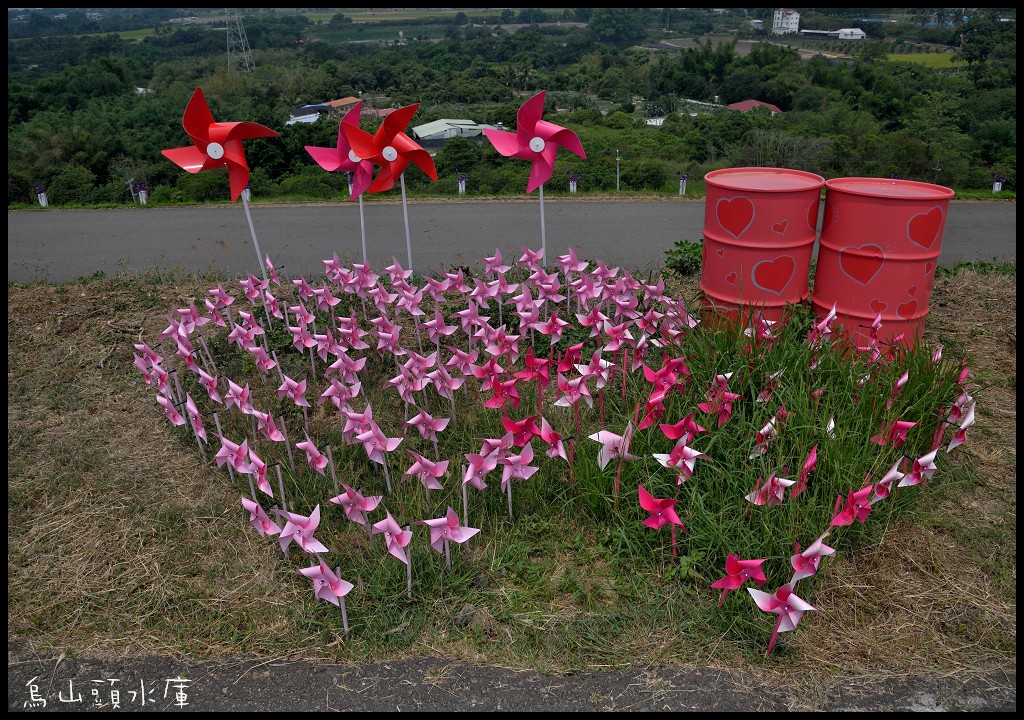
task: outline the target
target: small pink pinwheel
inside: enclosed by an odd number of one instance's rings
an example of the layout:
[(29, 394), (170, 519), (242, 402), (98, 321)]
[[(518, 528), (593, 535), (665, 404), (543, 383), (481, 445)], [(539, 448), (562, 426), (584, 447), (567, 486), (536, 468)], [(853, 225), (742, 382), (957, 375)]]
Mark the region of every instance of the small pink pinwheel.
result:
[(248, 511), (250, 515), (249, 522), (259, 533), (261, 536), (276, 535), (281, 532), (281, 528), (266, 514), (261, 505), (254, 501), (242, 496), (241, 503), (244, 509)]
[(194, 146), (162, 150), (163, 155), (190, 173), (221, 168), (228, 168), (232, 202), (236, 201), (249, 182), (249, 172), (241, 140), (264, 137), (276, 137), (280, 134), (255, 122), (235, 122), (221, 123), (215, 122), (201, 88), (197, 88), (185, 109), (183, 127), (193, 141)]
[(163, 408), (165, 417), (175, 426), (181, 426), (186, 424), (186, 420), (178, 411), (174, 404), (174, 401), (162, 394), (156, 394), (157, 403)]
[(449, 506), (445, 517), (420, 521), (415, 524), (430, 526), (430, 544), (437, 552), (445, 554), (448, 567), (452, 567), (448, 542), (463, 543), (478, 533), (480, 529), (461, 526), (459, 517), (453, 509)]
[(305, 379), (297, 382), (286, 375), (282, 375), (282, 384), (277, 390), (277, 396), (280, 398), (287, 397), (292, 400), (295, 405), (306, 408), (311, 407), (305, 396), (307, 384)]
[(225, 405), (229, 408), (236, 405), (240, 411), (245, 414), (249, 414), (253, 409), (251, 402), (251, 391), (248, 384), (243, 388), (228, 379), (229, 389), (225, 396)]
[(831, 522), (831, 526), (843, 526), (852, 525), (855, 519), (864, 524), (872, 508), (870, 500), (873, 490), (873, 486), (869, 484), (855, 492), (849, 491), (845, 507), (843, 507), (843, 497), (838, 495), (834, 510), (834, 516)]
[(295, 513), (283, 511), (278, 511), (286, 520), (285, 527), (281, 530), (280, 543), (282, 551), (286, 551), (289, 544), (294, 541), (301, 549), (308, 553), (321, 553), (328, 552), (328, 549), (313, 536), (318, 527), (320, 520), (320, 508), (318, 504), (309, 517)]
[(281, 442), (285, 441), (285, 437), (277, 427), (272, 415), (254, 410), (253, 417), (257, 420), (258, 430), (264, 437), (273, 442)]
[(882, 426), (877, 435), (870, 438), (870, 441), (878, 444), (883, 447), (891, 444), (893, 448), (897, 448), (904, 444), (906, 440), (906, 435), (909, 430), (914, 427), (917, 423), (906, 421), (894, 420), (890, 424)]
[(722, 427), (732, 415), (732, 403), (742, 397), (738, 394), (732, 393), (727, 390), (727, 383), (732, 374), (731, 373), (717, 375), (705, 396), (707, 401), (696, 405), (700, 410), (706, 413), (718, 415), (718, 427)]
[(587, 158), (577, 136), (571, 131), (541, 119), (546, 93), (542, 91), (524, 103), (518, 111), (516, 133), (490, 129), (485, 129), (484, 133), (498, 152), (505, 157), (513, 157), (530, 161), (532, 165), (527, 192), (531, 192), (542, 185), (551, 177), (558, 147), (562, 146), (582, 158)]
[(345, 132), (345, 125), (358, 127), (362, 104), (360, 101), (348, 111), (339, 125), (336, 148), (305, 146), (306, 150), (321, 168), (329, 172), (353, 172), (350, 196), (354, 198), (363, 194), (372, 183), (374, 162), (360, 158), (353, 150)]
[(387, 551), (406, 565), (410, 564), (409, 552), (405, 549), (408, 545), (412, 536), (412, 530), (403, 530), (388, 511), (386, 518), (372, 525), (372, 534), (378, 534), (383, 533)]
[(654, 498), (642, 485), (638, 487), (638, 497), (640, 506), (649, 513), (649, 517), (643, 520), (641, 523), (655, 530), (669, 524), (670, 529), (673, 553), (673, 557), (678, 557), (674, 525), (679, 525), (684, 533), (688, 532), (674, 509), (678, 500), (668, 498), (662, 499)]
[(255, 480), (257, 488), (269, 496), (273, 498), (273, 492), (268, 477), (268, 466), (251, 447), (248, 452), (249, 458), (249, 469), (248, 474)]
[(468, 484), (479, 490), (485, 489), (487, 485), (484, 479), (487, 474), (496, 469), (498, 463), (499, 455), (498, 451), (491, 451), (478, 454), (464, 454), (468, 464), (466, 467), (462, 483), (464, 485)]
[(803, 464), (798, 479), (791, 492), (793, 498), (797, 497), (807, 489), (807, 485), (810, 473), (815, 470), (817, 458), (817, 445), (814, 445), (810, 451), (807, 458)]
[(362, 443), (370, 461), (382, 465), (384, 470), (387, 489), (391, 492), (390, 476), (387, 461), (386, 454), (395, 450), (402, 443), (403, 438), (387, 438), (375, 422), (371, 420), (369, 424), (369, 429), (355, 436), (356, 441)]
[(769, 506), (783, 504), (785, 500), (784, 495), (785, 489), (793, 485), (795, 481), (784, 478), (780, 478), (773, 474), (770, 478), (761, 485), (753, 492), (744, 497), (754, 505), (760, 505)]
[(754, 581), (759, 587), (765, 583), (767, 579), (760, 565), (768, 558), (749, 560), (741, 560), (737, 554), (729, 553), (726, 560), (726, 575), (710, 586), (716, 589), (722, 589), (718, 608), (722, 607), (727, 592), (739, 588), (749, 579)]
[(222, 467), (227, 463), (236, 471), (246, 475), (249, 471), (249, 461), (248, 463), (249, 451), (246, 440), (239, 445), (221, 436), (219, 436), (222, 446), (215, 456), (215, 461), (218, 467)]
[(681, 439), (668, 454), (653, 454), (654, 458), (664, 467), (677, 470), (677, 485), (680, 485), (693, 475), (697, 458), (702, 458), (711, 462), (708, 456), (688, 446), (685, 440)]
[(416, 429), (424, 440), (428, 440), (436, 445), (438, 440), (437, 433), (442, 432), (450, 423), (450, 418), (435, 418), (425, 411), (421, 410), (418, 414), (411, 418), (406, 424)]
[(966, 412), (961, 420), (957, 431), (951, 440), (947, 448), (947, 453), (964, 442), (966, 438), (966, 432), (975, 422), (975, 404), (973, 401), (968, 407)]
[(353, 522), (364, 525), (369, 525), (367, 513), (373, 511), (382, 500), (382, 496), (364, 496), (358, 491), (346, 484), (342, 483), (345, 492), (329, 500), (329, 502), (339, 505), (344, 509), (347, 518)]
[(823, 341), (828, 341), (833, 333), (832, 326), (837, 317), (836, 306), (835, 303), (825, 318), (812, 327), (808, 334), (808, 343), (813, 345)]
[(426, 490), (439, 490), (443, 489), (439, 479), (445, 475), (449, 464), (448, 460), (434, 462), (413, 451), (409, 450), (409, 454), (413, 456), (415, 460), (402, 476), (413, 476), (419, 479)]
[(317, 597), (340, 607), (344, 596), (354, 588), (353, 584), (339, 578), (336, 574), (321, 558), (317, 566), (299, 569), (297, 572), (313, 581), (316, 598)]
[(886, 408), (890, 409), (896, 397), (900, 391), (907, 383), (909, 379), (909, 371), (905, 371), (896, 382), (891, 393), (890, 397), (887, 401)]
[(532, 416), (519, 421), (515, 421), (508, 417), (503, 417), (502, 421), (504, 429), (513, 436), (513, 444), (521, 447), (526, 445), (535, 437), (540, 437), (541, 431), (536, 424), (537, 416)]
[(437, 175), (434, 163), (428, 152), (410, 138), (404, 131), (419, 107), (419, 104), (413, 104), (396, 110), (386, 117), (374, 136), (362, 130), (357, 125), (342, 123), (351, 148), (360, 159), (370, 161), (382, 168), (366, 192), (375, 193), (390, 190), (409, 164), (414, 163), (436, 183)]
[(325, 475), (324, 470), (328, 464), (328, 459), (326, 455), (320, 452), (315, 443), (311, 440), (307, 433), (305, 441), (296, 443), (296, 447), (306, 453), (308, 463), (311, 468), (321, 475)]
[(534, 453), (532, 449), (532, 442), (528, 442), (518, 455), (508, 455), (499, 461), (504, 465), (502, 476), (501, 487), (503, 491), (509, 488), (511, 479), (520, 479), (527, 480), (540, 469), (531, 465), (534, 459)]
[(625, 432), (621, 435), (616, 434), (609, 431), (600, 431), (587, 437), (603, 445), (598, 452), (597, 463), (603, 471), (609, 462), (617, 458), (625, 460), (637, 460), (638, 458), (628, 453), (632, 432), (632, 423), (628, 422)]
[(905, 487), (923, 484), (930, 479), (937, 469), (935, 462), (937, 450), (933, 450), (923, 456), (914, 460), (910, 471), (898, 482), (898, 487)]
[(567, 462), (570, 462), (564, 445), (562, 436), (553, 430), (545, 418), (541, 417), (540, 438), (549, 446), (545, 452), (547, 456), (551, 458), (560, 457)]
[(203, 423), (202, 418), (194, 401), (190, 394), (186, 394), (186, 410), (193, 429), (197, 437), (204, 442), (208, 442), (205, 427)]
[(195, 371), (199, 377), (200, 383), (207, 392), (210, 399), (219, 404), (224, 404), (217, 388), (217, 378), (208, 374), (200, 368), (196, 367)]
[(889, 497), (896, 482), (904, 478), (906, 476), (898, 469), (904, 458), (899, 458), (881, 480), (874, 485), (873, 489), (874, 493), (871, 499), (871, 504), (874, 504)]
[(694, 413), (691, 413), (675, 424), (658, 424), (665, 437), (671, 440), (682, 440), (683, 443), (687, 443), (694, 438), (699, 433), (708, 433), (706, 429), (697, 424), (694, 418)]
[(793, 593), (792, 586), (788, 584), (781, 586), (773, 595), (751, 588), (747, 588), (758, 607), (765, 612), (777, 614), (778, 618), (766, 651), (766, 655), (772, 652), (778, 633), (795, 630), (804, 613), (816, 609)]
[(834, 555), (835, 551), (832, 547), (825, 545), (823, 541), (828, 535), (830, 531), (826, 531), (805, 549), (801, 551), (799, 543), (795, 543), (795, 553), (791, 558), (791, 562), (794, 572), (789, 584), (793, 586), (800, 580), (816, 574), (822, 557)]

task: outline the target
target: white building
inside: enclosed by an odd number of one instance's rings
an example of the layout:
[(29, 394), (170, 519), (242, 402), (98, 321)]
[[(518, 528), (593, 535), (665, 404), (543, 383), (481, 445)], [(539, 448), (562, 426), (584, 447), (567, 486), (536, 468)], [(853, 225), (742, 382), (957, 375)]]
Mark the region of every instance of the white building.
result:
[(799, 32), (799, 23), (800, 15), (797, 11), (790, 9), (785, 8), (781, 9), (776, 9), (773, 14), (772, 34), (789, 34)]
[[(866, 33), (859, 28), (842, 28), (835, 32), (836, 37), (841, 40), (862, 40), (866, 38)], [(834, 33), (830, 33), (831, 36)]]

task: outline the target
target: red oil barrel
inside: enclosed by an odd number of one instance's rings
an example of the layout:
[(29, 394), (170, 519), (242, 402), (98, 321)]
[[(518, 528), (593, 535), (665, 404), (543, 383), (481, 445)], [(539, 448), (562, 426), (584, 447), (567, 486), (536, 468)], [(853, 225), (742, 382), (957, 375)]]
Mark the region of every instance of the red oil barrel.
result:
[(808, 277), (817, 226), (821, 189), (825, 182), (822, 177), (808, 172), (780, 168), (744, 167), (712, 171), (705, 176), (706, 192), (702, 270), (699, 286), (704, 293), (706, 310), (731, 316), (749, 316), (756, 309), (768, 320), (782, 320), (787, 306), (805, 301), (809, 294)]
[(815, 313), (823, 319), (835, 304), (838, 322), (861, 345), (865, 344), (873, 321), (880, 312), (882, 318), (879, 340), (885, 343), (902, 333), (909, 347), (919, 339), (927, 313), (950, 201), (955, 191), (942, 186), (919, 182), (873, 178), (838, 178), (828, 180), (812, 302)]

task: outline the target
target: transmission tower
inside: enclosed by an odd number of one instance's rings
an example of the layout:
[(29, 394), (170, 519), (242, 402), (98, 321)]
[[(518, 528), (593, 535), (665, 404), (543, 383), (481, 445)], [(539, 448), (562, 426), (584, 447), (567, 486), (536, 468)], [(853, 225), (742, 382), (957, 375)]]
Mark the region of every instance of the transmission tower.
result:
[(224, 9), (227, 16), (227, 50), (230, 66), (236, 66), (240, 72), (251, 72), (255, 66), (241, 17), (232, 9)]

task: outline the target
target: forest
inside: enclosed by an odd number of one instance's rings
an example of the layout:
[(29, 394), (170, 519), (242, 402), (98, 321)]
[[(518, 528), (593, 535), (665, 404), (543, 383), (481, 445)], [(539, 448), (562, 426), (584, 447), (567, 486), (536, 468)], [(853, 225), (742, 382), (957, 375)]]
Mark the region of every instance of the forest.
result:
[[(420, 103), (413, 126), (441, 118), (462, 118), (514, 127), (518, 105), (539, 90), (548, 90), (545, 117), (578, 133), (589, 158), (561, 155), (549, 190), (567, 193), (571, 173), (582, 192), (625, 192), (672, 193), (685, 173), (698, 193), (704, 173), (728, 166), (781, 166), (836, 176), (898, 177), (937, 183), (961, 190), (984, 190), (1001, 176), (1006, 190), (1015, 190), (1016, 124), (1015, 10), (979, 9), (967, 16), (940, 10), (891, 22), (863, 24), (869, 39), (826, 44), (781, 44), (748, 22), (772, 11), (733, 9), (721, 15), (707, 10), (624, 9), (502, 10), (366, 22), (349, 13), (254, 12), (241, 16), (256, 68), (242, 73), (227, 54), (224, 18), (209, 17), (197, 25), (177, 22), (199, 10), (177, 9), (8, 11), (8, 206), (34, 204), (37, 190), (45, 187), (51, 204), (84, 206), (132, 203), (130, 180), (145, 184), (154, 203), (226, 201), (226, 173), (185, 174), (159, 151), (189, 144), (180, 119), (194, 88), (202, 87), (217, 121), (254, 120), (281, 133), (279, 137), (246, 141), (253, 193), (258, 199), (338, 199), (346, 179), (320, 170), (302, 148), (335, 144), (339, 118), (322, 117), (317, 123), (285, 125), (293, 108), (354, 95), (377, 109)], [(434, 156), (440, 180), (434, 184), (415, 167), (406, 174), (410, 193), (455, 195), (457, 175), (466, 174), (469, 195), (522, 194), (529, 166), (502, 159), (488, 143), (456, 138)], [(849, 27), (857, 12), (806, 8), (807, 26)], [(753, 99), (776, 105), (783, 113), (729, 111), (723, 105)], [(948, 54), (935, 66), (891, 58), (908, 53)], [(364, 118), (360, 126), (372, 132), (375, 120)], [(684, 48), (667, 42), (685, 38)]]

